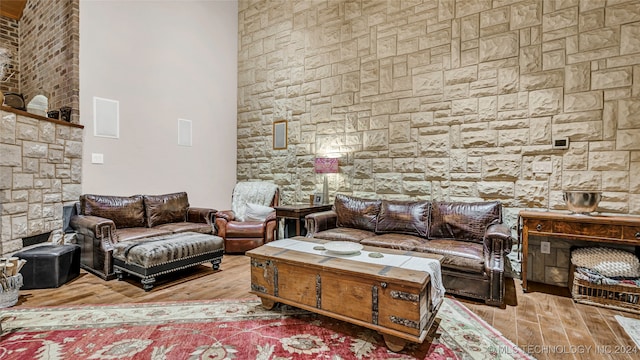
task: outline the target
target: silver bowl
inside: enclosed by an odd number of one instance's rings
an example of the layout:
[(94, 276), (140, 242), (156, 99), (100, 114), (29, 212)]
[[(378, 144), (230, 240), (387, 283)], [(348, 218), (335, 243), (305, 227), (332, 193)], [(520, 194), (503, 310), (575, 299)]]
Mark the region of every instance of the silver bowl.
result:
[(601, 192), (573, 191), (565, 191), (563, 194), (563, 198), (569, 210), (574, 213), (581, 214), (587, 214), (587, 215), (596, 210), (601, 199)]

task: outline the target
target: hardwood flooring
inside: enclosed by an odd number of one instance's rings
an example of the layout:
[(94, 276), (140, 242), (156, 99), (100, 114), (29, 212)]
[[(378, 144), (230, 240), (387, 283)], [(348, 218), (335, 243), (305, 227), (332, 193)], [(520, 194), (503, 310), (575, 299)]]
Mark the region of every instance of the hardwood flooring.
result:
[[(456, 298), (513, 342), (538, 359), (640, 359), (640, 351), (615, 320), (614, 314), (640, 319), (640, 315), (598, 307), (574, 303), (567, 289), (558, 288), (534, 283), (529, 283), (529, 292), (523, 294), (520, 280), (507, 279), (506, 298), (507, 305), (503, 308), (492, 307), (468, 299)], [(249, 258), (242, 255), (225, 255), (219, 271), (213, 272), (210, 265), (204, 265), (160, 278), (151, 292), (144, 292), (137, 278), (131, 277), (124, 281), (104, 281), (93, 275), (82, 271), (79, 277), (57, 289), (22, 290), (16, 308), (26, 307), (89, 304), (136, 303), (188, 300), (203, 300), (225, 298), (251, 298), (256, 296), (249, 293), (250, 282)]]

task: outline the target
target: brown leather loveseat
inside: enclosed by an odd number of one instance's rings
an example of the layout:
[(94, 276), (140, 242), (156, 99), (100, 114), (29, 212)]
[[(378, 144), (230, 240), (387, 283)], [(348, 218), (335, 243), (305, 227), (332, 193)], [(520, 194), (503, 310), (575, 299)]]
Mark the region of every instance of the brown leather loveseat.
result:
[(216, 210), (207, 208), (200, 208), (190, 207), (186, 191), (172, 194), (156, 195), (113, 196), (86, 194), (80, 196), (80, 201), (76, 205), (78, 215), (72, 216), (70, 222), (71, 227), (77, 232), (77, 242), (81, 247), (81, 267), (106, 280), (115, 278), (112, 253), (114, 244), (121, 241), (136, 240), (149, 237), (190, 231), (210, 234), (214, 233), (213, 220)]
[(506, 254), (510, 252), (513, 240), (508, 227), (502, 223), (502, 207), (500, 202), (443, 202), (386, 200), (364, 199), (340, 194), (336, 196), (333, 210), (306, 215), (307, 236), (317, 238), (336, 241), (352, 241), (366, 245), (440, 254), (444, 256), (442, 267), (443, 282), (447, 292), (483, 300), (487, 304), (501, 306), (504, 300), (504, 266)]

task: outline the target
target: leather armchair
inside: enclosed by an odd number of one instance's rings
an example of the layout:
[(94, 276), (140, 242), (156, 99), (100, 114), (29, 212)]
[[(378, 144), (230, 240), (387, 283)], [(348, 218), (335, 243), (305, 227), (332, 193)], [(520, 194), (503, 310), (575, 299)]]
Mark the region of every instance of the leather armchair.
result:
[[(226, 253), (242, 253), (272, 241), (276, 238), (276, 221), (275, 211), (268, 215), (264, 221), (247, 220), (243, 218), (233, 210), (218, 211), (215, 215), (215, 226), (217, 230), (217, 235), (224, 239)], [(254, 182), (253, 184), (259, 188), (264, 185), (265, 191), (273, 191), (273, 196), (268, 206), (272, 207), (278, 206), (279, 200), (279, 189), (270, 183)], [(246, 182), (236, 185), (232, 199), (235, 207), (245, 206), (239, 198), (247, 199), (246, 194), (239, 193), (242, 191), (238, 185), (241, 184), (245, 185), (250, 182)]]

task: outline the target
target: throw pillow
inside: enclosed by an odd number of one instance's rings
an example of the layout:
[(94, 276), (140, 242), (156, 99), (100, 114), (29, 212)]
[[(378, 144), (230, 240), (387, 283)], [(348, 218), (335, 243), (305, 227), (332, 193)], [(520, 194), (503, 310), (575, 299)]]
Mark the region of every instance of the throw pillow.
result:
[(147, 226), (151, 227), (163, 224), (177, 222), (182, 222), (186, 221), (187, 211), (189, 207), (188, 197), (186, 192), (181, 192), (177, 193), (160, 195), (143, 195), (147, 222)]
[(376, 233), (399, 233), (413, 235), (423, 237), (427, 237), (429, 210), (431, 204), (427, 201), (403, 201), (383, 200), (381, 206), (376, 227)]
[(636, 255), (630, 252), (624, 250), (604, 247), (585, 247), (571, 251), (571, 261), (575, 266), (589, 269), (597, 272), (606, 277), (613, 278), (617, 277), (632, 278), (636, 278), (640, 277), (640, 262)]
[(275, 209), (270, 207), (251, 203), (246, 203), (245, 221), (255, 221), (264, 222), (268, 216), (275, 212)]
[(334, 209), (337, 215), (337, 227), (348, 227), (375, 232), (377, 220), (380, 209), (381, 200), (376, 200), (362, 199), (341, 194), (337, 194), (334, 203)]
[(142, 196), (138, 195), (128, 197), (85, 194), (80, 197), (81, 214), (89, 216), (95, 216), (110, 219), (114, 222), (116, 228), (141, 227), (145, 227), (145, 210)]
[(429, 239), (448, 239), (467, 240), (482, 243), (486, 229), (490, 224), (501, 222), (502, 218), (500, 201), (492, 201), (490, 202), (434, 202), (431, 207), (431, 223), (429, 229)]

